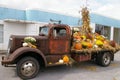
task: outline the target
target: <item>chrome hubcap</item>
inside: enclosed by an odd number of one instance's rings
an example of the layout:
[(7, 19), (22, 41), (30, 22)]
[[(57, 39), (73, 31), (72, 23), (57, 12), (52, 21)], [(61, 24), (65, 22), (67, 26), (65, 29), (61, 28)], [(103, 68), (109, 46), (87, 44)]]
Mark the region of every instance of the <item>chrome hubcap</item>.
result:
[(110, 57), (107, 55), (105, 55), (104, 58), (104, 62), (106, 65), (110, 63)]
[(30, 61), (28, 61), (24, 63), (23, 64), (21, 68), (21, 73), (26, 76), (30, 76), (33, 75), (36, 70), (36, 67), (34, 63)]

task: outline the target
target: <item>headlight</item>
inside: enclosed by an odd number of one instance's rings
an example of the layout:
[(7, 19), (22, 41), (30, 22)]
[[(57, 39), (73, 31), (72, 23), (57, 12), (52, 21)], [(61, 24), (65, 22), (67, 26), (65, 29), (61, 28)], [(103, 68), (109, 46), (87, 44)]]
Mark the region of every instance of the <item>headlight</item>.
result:
[(11, 46), (11, 43), (13, 39), (10, 37), (9, 40), (7, 52), (7, 57), (9, 55)]

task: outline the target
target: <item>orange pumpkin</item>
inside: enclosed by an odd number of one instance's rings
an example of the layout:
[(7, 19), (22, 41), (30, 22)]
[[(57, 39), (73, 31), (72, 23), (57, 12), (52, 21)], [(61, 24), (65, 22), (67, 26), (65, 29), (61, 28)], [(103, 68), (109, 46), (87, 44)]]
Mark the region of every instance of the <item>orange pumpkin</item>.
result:
[(87, 47), (90, 48), (94, 47), (93, 46), (92, 43), (87, 43)]
[(63, 58), (64, 63), (68, 63), (69, 62), (69, 58), (66, 54)]
[(74, 47), (74, 48), (78, 50), (82, 49), (82, 47), (81, 43), (76, 43)]

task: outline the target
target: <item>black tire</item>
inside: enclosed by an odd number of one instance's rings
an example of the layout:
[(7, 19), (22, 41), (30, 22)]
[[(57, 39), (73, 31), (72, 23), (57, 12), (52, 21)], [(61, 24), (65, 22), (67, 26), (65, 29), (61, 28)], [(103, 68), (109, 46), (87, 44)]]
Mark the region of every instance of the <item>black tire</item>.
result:
[(19, 61), (17, 64), (17, 74), (20, 78), (25, 79), (31, 79), (35, 77), (36, 77), (39, 72), (40, 67), (39, 63), (35, 58), (31, 57), (25, 57), (20, 60)]
[(109, 52), (104, 53), (102, 55), (102, 53), (98, 55), (97, 60), (97, 64), (98, 64), (105, 67), (109, 66), (111, 62), (111, 56)]

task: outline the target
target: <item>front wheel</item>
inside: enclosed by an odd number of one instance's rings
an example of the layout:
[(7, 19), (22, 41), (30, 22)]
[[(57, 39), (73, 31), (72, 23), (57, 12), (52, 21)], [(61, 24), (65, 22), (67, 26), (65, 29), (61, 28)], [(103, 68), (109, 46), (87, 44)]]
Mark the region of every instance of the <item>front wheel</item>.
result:
[(100, 62), (98, 62), (100, 65), (105, 67), (110, 65), (111, 61), (111, 56), (109, 52), (105, 52), (107, 53), (104, 53), (99, 56), (99, 60), (98, 61)]
[(40, 68), (39, 63), (35, 58), (31, 57), (25, 57), (21, 59), (17, 64), (17, 73), (20, 78), (25, 79), (30, 79), (35, 77), (38, 73)]

